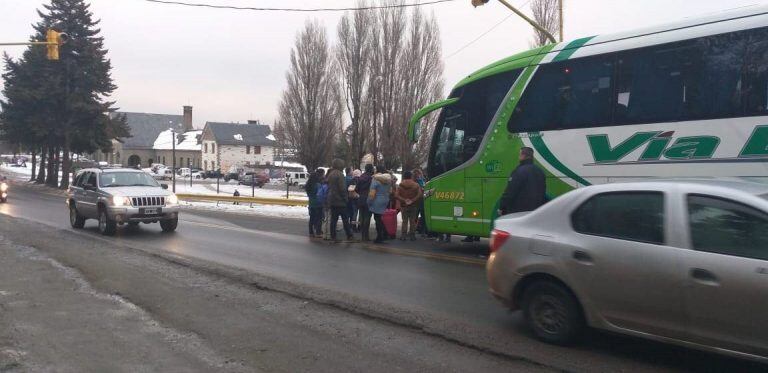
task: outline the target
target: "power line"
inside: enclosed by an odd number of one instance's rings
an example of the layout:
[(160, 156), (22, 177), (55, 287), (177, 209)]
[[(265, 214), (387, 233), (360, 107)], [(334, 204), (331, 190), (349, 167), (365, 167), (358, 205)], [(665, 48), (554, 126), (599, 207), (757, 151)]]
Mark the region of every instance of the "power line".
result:
[(224, 5), (218, 5), (203, 3), (192, 3), (179, 1), (157, 0), (146, 0), (144, 1), (155, 3), (193, 7), (220, 9), (255, 11), (272, 11), (295, 12), (319, 12), (342, 11), (352, 11), (371, 10), (397, 8), (417, 7), (455, 1), (459, 0), (434, 0), (423, 2), (405, 4), (385, 5), (378, 5), (361, 7), (327, 8), (279, 8), (257, 7), (247, 7)]
[[(488, 34), (510, 18), (516, 14), (513, 13), (504, 18), (500, 21), (478, 36), (446, 57), (444, 59), (448, 59), (459, 53), (479, 40)], [(517, 8), (521, 8), (527, 5), (532, 0), (528, 0), (521, 5)]]

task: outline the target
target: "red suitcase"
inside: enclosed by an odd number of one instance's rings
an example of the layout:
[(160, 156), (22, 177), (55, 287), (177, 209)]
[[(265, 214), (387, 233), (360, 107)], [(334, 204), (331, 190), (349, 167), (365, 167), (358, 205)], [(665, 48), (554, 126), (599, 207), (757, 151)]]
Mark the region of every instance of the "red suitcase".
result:
[(386, 209), (382, 217), (383, 223), (387, 232), (391, 236), (396, 236), (397, 230), (397, 218), (398, 210), (392, 209)]

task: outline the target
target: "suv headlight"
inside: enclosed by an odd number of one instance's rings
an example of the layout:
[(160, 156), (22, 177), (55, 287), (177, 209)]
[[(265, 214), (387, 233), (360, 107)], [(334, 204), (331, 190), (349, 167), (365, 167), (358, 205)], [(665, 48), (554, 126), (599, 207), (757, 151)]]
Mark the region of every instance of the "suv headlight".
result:
[(169, 205), (173, 205), (178, 204), (178, 198), (175, 194), (171, 194), (167, 197), (166, 198), (166, 204)]
[(6, 192), (8, 189), (8, 185), (5, 183), (0, 183), (0, 192)]
[(112, 198), (112, 202), (113, 206), (119, 207), (126, 206), (130, 206), (131, 202), (130, 198), (123, 196), (113, 196)]

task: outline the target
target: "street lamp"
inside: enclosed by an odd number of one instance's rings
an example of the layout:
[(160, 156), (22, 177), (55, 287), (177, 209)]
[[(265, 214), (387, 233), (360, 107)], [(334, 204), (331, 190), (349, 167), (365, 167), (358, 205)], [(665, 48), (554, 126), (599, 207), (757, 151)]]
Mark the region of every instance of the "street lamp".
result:
[(169, 120), (169, 124), (172, 126), (168, 129), (171, 131), (172, 139), (172, 166), (173, 164), (172, 173), (172, 192), (175, 193), (176, 191), (176, 168), (175, 145), (176, 140), (175, 135), (175, 130), (173, 126), (173, 122)]
[[(544, 28), (521, 12), (510, 4), (505, 0), (499, 0), (501, 3), (511, 10), (530, 24), (536, 29), (541, 32), (549, 39), (554, 43), (558, 43), (557, 42), (553, 35)], [(471, 0), (471, 3), (474, 7), (481, 6), (489, 2), (489, 0)], [(560, 5), (561, 17), (560, 15), (562, 21), (562, 0), (561, 1)], [(561, 42), (562, 40), (562, 25), (561, 27)]]

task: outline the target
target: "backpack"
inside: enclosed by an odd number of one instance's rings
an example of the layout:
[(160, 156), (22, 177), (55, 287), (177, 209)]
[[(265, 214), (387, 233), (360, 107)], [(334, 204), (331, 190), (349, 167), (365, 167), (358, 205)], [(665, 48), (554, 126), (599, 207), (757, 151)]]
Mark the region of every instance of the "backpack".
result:
[(326, 184), (322, 184), (318, 186), (317, 194), (317, 198), (318, 200), (321, 204), (325, 204), (327, 200), (328, 194), (328, 185)]

